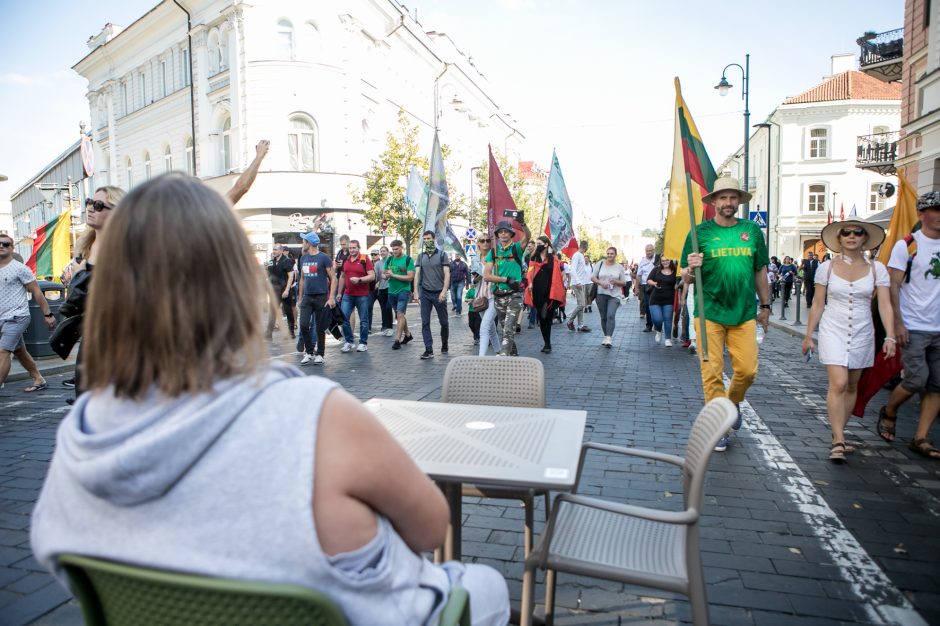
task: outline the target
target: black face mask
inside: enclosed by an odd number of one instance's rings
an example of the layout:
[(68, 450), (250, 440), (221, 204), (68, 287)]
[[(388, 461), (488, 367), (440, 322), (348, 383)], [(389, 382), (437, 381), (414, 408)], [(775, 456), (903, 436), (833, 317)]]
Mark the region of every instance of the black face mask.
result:
[(545, 244), (537, 244), (536, 247), (536, 252), (538, 253), (542, 253), (546, 247)]

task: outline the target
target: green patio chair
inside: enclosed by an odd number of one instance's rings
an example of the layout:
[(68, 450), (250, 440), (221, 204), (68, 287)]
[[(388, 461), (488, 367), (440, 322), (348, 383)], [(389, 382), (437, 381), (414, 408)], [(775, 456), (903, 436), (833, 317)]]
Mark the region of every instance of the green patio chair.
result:
[[(278, 626), (345, 626), (349, 623), (335, 604), (322, 593), (300, 586), (215, 578), (154, 569), (75, 555), (62, 554), (58, 559), (69, 577), (73, 591), (81, 606), (86, 626), (257, 626), (263, 624)], [(440, 626), (470, 626), (469, 596), (467, 590), (458, 588), (452, 591), (440, 619)]]

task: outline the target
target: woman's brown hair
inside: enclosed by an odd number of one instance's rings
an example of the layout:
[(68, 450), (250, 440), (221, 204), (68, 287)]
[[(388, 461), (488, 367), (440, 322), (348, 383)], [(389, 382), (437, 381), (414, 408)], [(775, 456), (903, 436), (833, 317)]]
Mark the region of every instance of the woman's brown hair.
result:
[(138, 186), (123, 199), (102, 233), (85, 321), (83, 362), (88, 388), (99, 391), (113, 384), (115, 396), (140, 399), (153, 387), (171, 397), (210, 389), (216, 380), (251, 373), (266, 361), (259, 303), (266, 299), (265, 279), (236, 216), (223, 197), (192, 177), (169, 173)]
[[(95, 240), (97, 231), (93, 228), (87, 228), (85, 232), (79, 240), (76, 245), (79, 255), (84, 259), (88, 259)], [(127, 193), (124, 189), (114, 186), (104, 186), (96, 189), (95, 194), (102, 191), (106, 193), (107, 201), (111, 206), (116, 207)]]

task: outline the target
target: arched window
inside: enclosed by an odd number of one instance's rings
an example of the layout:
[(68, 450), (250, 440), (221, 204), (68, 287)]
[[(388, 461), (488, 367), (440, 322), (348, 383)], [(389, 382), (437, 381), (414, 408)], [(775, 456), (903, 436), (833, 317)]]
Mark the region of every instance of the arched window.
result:
[(169, 145), (166, 145), (164, 152), (164, 172), (170, 172), (173, 170), (172, 155), (171, 149)]
[(297, 171), (316, 171), (316, 126), (314, 121), (306, 115), (296, 114), (290, 118), (290, 129), (288, 133), (288, 145), (291, 168)]
[(322, 39), (319, 30), (316, 25), (311, 22), (306, 22), (303, 27), (302, 32), (302, 58), (307, 61), (320, 61), (322, 58)]
[(294, 60), (294, 34), (293, 27), (290, 21), (281, 19), (278, 23), (277, 28), (278, 57), (287, 60)]
[(193, 139), (190, 136), (185, 143), (185, 151), (186, 171), (188, 175), (195, 176), (194, 146)]
[(144, 180), (150, 180), (152, 172), (150, 155), (149, 152), (145, 152), (143, 157), (144, 161)]
[(231, 117), (227, 115), (223, 122), (221, 135), (222, 139), (221, 146), (222, 173), (228, 173), (232, 168), (232, 156), (231, 133)]
[(212, 76), (216, 74), (220, 71), (220, 51), (219, 34), (217, 30), (210, 31), (207, 41), (209, 76)]
[(126, 186), (128, 190), (134, 185), (133, 178), (133, 168), (131, 159), (127, 157), (125, 164), (125, 174)]

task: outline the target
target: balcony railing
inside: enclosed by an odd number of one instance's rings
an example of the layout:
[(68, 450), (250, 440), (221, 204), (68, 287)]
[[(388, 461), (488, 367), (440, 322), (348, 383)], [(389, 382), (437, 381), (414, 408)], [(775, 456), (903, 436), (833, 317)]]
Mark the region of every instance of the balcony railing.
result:
[(901, 79), (901, 65), (903, 54), (904, 32), (902, 28), (878, 34), (871, 34), (861, 37), (856, 40), (860, 48), (859, 69), (882, 80), (889, 82)]
[(861, 136), (857, 137), (857, 158), (856, 167), (864, 169), (872, 169), (883, 175), (895, 174), (895, 163), (898, 153), (899, 131), (890, 132)]

